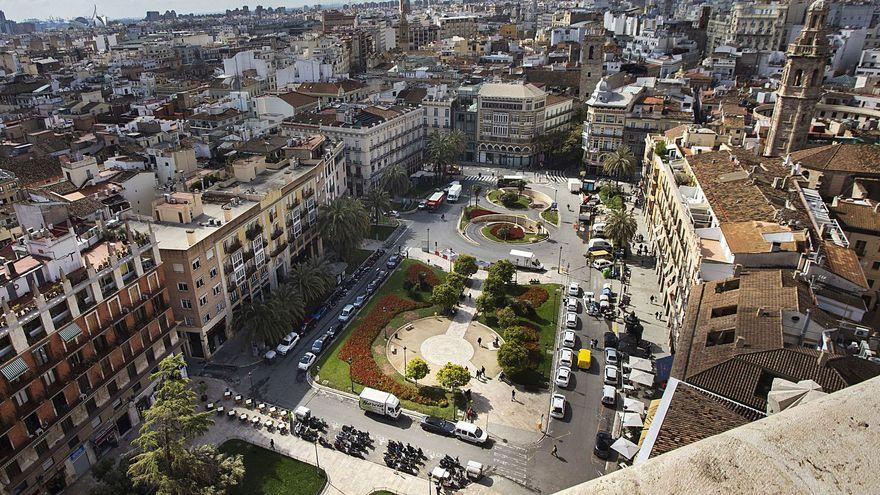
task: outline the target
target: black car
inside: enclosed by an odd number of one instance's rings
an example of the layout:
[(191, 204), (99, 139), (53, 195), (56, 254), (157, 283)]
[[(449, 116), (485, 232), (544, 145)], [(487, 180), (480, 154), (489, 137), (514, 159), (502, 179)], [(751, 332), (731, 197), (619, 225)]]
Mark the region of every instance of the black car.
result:
[(611, 446), (614, 440), (608, 432), (601, 431), (596, 434), (596, 441), (594, 449), (594, 453), (599, 459), (607, 460), (611, 455)]
[(385, 266), (389, 269), (394, 269), (400, 261), (401, 260), (400, 256), (396, 255), (392, 255), (388, 260)]
[(608, 331), (604, 333), (604, 348), (617, 348), (618, 344), (618, 337), (614, 332)]
[(334, 339), (339, 331), (340, 327), (339, 325), (331, 325), (327, 330), (325, 334), (328, 338), (330, 340)]
[(421, 428), (426, 431), (446, 436), (452, 436), (454, 432), (455, 427), (454, 423), (438, 417), (428, 416), (421, 421)]

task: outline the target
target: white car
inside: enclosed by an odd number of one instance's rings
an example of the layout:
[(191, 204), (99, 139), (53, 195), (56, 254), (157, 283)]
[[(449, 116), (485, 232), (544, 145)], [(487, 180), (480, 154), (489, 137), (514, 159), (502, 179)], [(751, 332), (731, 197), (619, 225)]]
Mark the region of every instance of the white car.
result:
[(565, 305), (566, 305), (566, 309), (568, 312), (572, 312), (576, 313), (578, 310), (578, 299), (575, 297), (568, 297), (570, 298), (566, 298)]
[(568, 294), (571, 296), (578, 296), (580, 293), (580, 288), (579, 283), (575, 282), (571, 282), (569, 285), (568, 290)]
[(564, 396), (560, 394), (554, 394), (551, 399), (551, 409), (550, 413), (551, 417), (557, 418), (559, 419), (564, 418), (565, 414), (566, 400)]
[(605, 355), (605, 363), (608, 365), (618, 365), (619, 361), (619, 357), (618, 353), (616, 349), (610, 347), (606, 347), (604, 351)]
[(559, 350), (558, 361), (558, 366), (563, 367), (571, 367), (574, 359), (574, 354), (572, 350), (567, 348), (563, 348)]
[(617, 367), (612, 365), (606, 365), (604, 369), (604, 383), (607, 385), (612, 385), (617, 386), (619, 379), (619, 371)]
[(349, 320), (354, 312), (355, 308), (353, 305), (349, 304), (344, 307), (338, 318), (339, 321), (346, 322)]
[(603, 395), (601, 401), (603, 405), (610, 406), (614, 406), (616, 403), (616, 396), (617, 392), (615, 387), (611, 385), (603, 385)]
[(583, 296), (584, 304), (587, 308), (595, 299), (595, 293), (591, 291), (586, 291)]
[(353, 303), (354, 307), (358, 308), (362, 307), (366, 299), (366, 295), (358, 295)]
[(292, 332), (283, 338), (281, 342), (276, 348), (276, 352), (284, 356), (291, 350), (295, 347), (298, 342), (300, 338), (298, 334)]
[(304, 371), (308, 370), (312, 364), (316, 361), (316, 355), (311, 352), (306, 352), (301, 359), (298, 364), (298, 369)]
[(569, 328), (576, 328), (578, 323), (578, 318), (576, 313), (570, 312), (566, 314), (566, 327)]
[(567, 348), (575, 348), (576, 338), (575, 333), (572, 331), (564, 331), (562, 339), (562, 345)]
[(606, 259), (596, 259), (592, 264), (593, 268), (597, 269), (598, 270), (605, 270), (606, 268), (610, 268), (613, 264), (612, 262)]
[(571, 367), (561, 366), (556, 370), (555, 382), (557, 386), (564, 388), (568, 387), (570, 381), (571, 373)]

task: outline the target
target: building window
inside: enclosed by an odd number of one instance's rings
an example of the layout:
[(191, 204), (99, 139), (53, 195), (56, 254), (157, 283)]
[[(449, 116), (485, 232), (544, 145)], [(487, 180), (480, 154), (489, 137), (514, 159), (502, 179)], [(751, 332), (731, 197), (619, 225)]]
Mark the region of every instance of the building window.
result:
[(48, 343), (38, 348), (32, 353), (37, 366), (42, 366), (49, 362), (48, 349)]
[(711, 312), (711, 318), (717, 318), (737, 314), (737, 305), (731, 305), (729, 306), (725, 306), (721, 307), (713, 308)]
[(184, 316), (184, 322), (183, 322), (185, 326), (191, 326), (193, 325), (193, 321), (191, 317), (189, 316)]
[(209, 313), (206, 313), (204, 316), (203, 321), (204, 319), (204, 323), (208, 323), (209, 322), (211, 318)]
[(48, 387), (50, 386), (57, 381), (57, 377), (54, 369), (50, 369), (48, 372), (43, 375), (43, 381), (47, 388)]
[(216, 306), (216, 310), (219, 314), (220, 313), (223, 311), (223, 303), (218, 303)]
[(205, 294), (200, 297), (199, 300), (200, 307), (205, 305), (206, 303), (207, 305), (207, 295)]
[(23, 406), (25, 404), (29, 401), (28, 388), (23, 388), (25, 389), (20, 390), (13, 395), (13, 399), (15, 403), (19, 406)]
[(724, 345), (733, 343), (735, 339), (735, 329), (726, 329), (728, 330), (715, 331), (711, 331), (707, 334), (706, 347), (711, 347), (717, 345)]
[(183, 292), (184, 292), (188, 291), (188, 284), (186, 283), (180, 283), (180, 281), (177, 285), (178, 289), (178, 291)]
[(866, 241), (862, 240), (857, 240), (854, 247), (854, 250), (859, 257), (864, 256), (866, 249)]
[(206, 259), (209, 260), (213, 259), (214, 255), (214, 251), (213, 248), (206, 250)]
[(182, 264), (175, 263), (174, 262), (173, 267), (174, 272), (181, 273), (183, 273), (184, 269)]
[(181, 307), (185, 309), (192, 309), (192, 305), (191, 300), (187, 299), (181, 299)]
[(213, 295), (217, 295), (220, 294), (221, 290), (221, 286), (220, 284), (216, 284), (213, 288), (212, 293), (213, 291)]
[(194, 270), (198, 270), (200, 267), (200, 260), (201, 259), (197, 258), (192, 262), (192, 269)]
[(204, 286), (204, 282), (202, 278), (199, 278), (196, 282), (196, 288), (200, 288)]
[(216, 267), (212, 267), (209, 273), (209, 277), (212, 278), (216, 277), (217, 273), (217, 269)]

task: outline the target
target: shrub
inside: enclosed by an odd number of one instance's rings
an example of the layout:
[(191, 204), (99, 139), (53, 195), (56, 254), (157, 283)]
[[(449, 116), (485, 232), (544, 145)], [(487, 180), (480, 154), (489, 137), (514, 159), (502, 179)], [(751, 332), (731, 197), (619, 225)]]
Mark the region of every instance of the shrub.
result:
[(458, 273), (466, 277), (470, 277), (478, 271), (478, 266), (475, 257), (468, 255), (459, 255), (454, 262), (454, 272)]
[(545, 288), (536, 286), (531, 286), (524, 292), (517, 297), (517, 300), (527, 302), (531, 304), (532, 308), (538, 308), (549, 299), (549, 294)]
[(510, 207), (516, 205), (519, 199), (519, 194), (511, 191), (507, 191), (502, 194), (500, 198), (501, 202), (504, 206)]
[[(407, 281), (414, 286), (420, 288), (420, 290), (426, 290), (439, 284), (440, 282), (439, 278), (433, 270), (427, 266), (421, 263), (414, 263), (407, 269), (406, 281)], [(428, 287), (422, 287), (423, 282)]]
[(529, 353), (521, 343), (515, 342), (505, 342), (500, 346), (497, 356), (498, 363), (506, 375), (515, 375), (527, 369), (530, 365), (530, 360)]
[(520, 240), (524, 238), (525, 234), (522, 228), (515, 225), (504, 223), (499, 223), (491, 226), (490, 228), (490, 232), (495, 238), (506, 240)]
[(468, 212), (468, 218), (473, 219), (477, 217), (487, 215), (496, 214), (496, 212), (489, 210), (479, 208), (475, 208)]
[(516, 315), (514, 310), (509, 307), (505, 307), (497, 310), (496, 315), (500, 328), (505, 329), (517, 325), (518, 321), (517, 315)]
[(513, 298), (509, 300), (508, 305), (516, 315), (525, 317), (534, 315), (535, 311), (533, 306), (529, 301)]

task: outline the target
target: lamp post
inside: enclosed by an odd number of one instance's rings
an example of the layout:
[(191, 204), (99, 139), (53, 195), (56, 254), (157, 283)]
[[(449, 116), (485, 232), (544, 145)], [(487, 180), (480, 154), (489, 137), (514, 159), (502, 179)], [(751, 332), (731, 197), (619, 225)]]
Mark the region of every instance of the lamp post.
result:
[(350, 383), (350, 389), (351, 393), (354, 393), (353, 385), (353, 381), (351, 373), (352, 360), (350, 357), (347, 359), (348, 367), (348, 371)]
[(561, 274), (561, 261), (563, 249), (563, 246), (560, 246), (559, 249), (559, 254), (557, 270), (558, 274)]
[(406, 379), (407, 360), (407, 347), (405, 346), (403, 346), (404, 356), (404, 376)]
[(426, 248), (426, 252), (430, 251), (430, 228), (427, 228), (427, 237)]
[(316, 468), (316, 473), (320, 474), (320, 467), (318, 451), (318, 444), (317, 439), (314, 443), (315, 450)]

